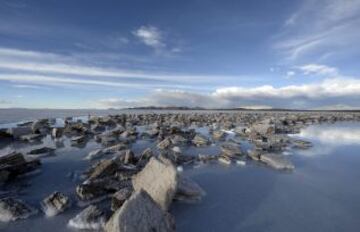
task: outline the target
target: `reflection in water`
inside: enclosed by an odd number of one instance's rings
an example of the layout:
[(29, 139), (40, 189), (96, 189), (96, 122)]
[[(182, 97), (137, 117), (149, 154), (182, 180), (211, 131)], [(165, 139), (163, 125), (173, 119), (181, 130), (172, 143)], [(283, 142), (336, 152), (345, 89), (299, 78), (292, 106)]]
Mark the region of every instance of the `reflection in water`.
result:
[(312, 126), (301, 131), (299, 135), (301, 137), (316, 140), (324, 144), (344, 145), (349, 144), (360, 144), (360, 127), (355, 125), (356, 126), (350, 126), (353, 124), (347, 124), (343, 124), (335, 125)]

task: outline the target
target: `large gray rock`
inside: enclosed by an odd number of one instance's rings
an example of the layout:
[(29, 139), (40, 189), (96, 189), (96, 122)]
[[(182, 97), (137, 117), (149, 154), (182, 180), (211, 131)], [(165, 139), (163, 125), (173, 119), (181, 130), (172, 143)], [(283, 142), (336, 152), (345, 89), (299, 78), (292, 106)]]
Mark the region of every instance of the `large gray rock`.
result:
[(24, 202), (21, 200), (9, 197), (7, 198), (0, 199), (0, 220), (1, 222), (5, 222), (14, 221), (20, 219), (25, 219), (37, 213), (38, 211), (34, 208), (28, 205)]
[(115, 211), (121, 207), (127, 199), (131, 196), (132, 192), (132, 188), (128, 187), (121, 189), (115, 193), (113, 194), (111, 204), (111, 210), (114, 211)]
[(106, 232), (154, 232), (168, 232), (175, 231), (175, 224), (172, 216), (168, 213), (162, 210), (156, 202), (145, 192), (145, 191), (141, 190), (134, 193), (124, 204), (121, 208), (117, 210), (106, 224), (105, 229)]
[(104, 212), (102, 211), (97, 207), (93, 205), (90, 205), (73, 218), (69, 220), (68, 224), (69, 226), (77, 229), (86, 230), (101, 230), (105, 224), (106, 220), (106, 218)]
[(162, 209), (167, 210), (176, 192), (178, 179), (177, 172), (175, 167), (169, 159), (163, 158), (159, 158), (152, 157), (143, 170), (134, 176), (132, 180), (133, 186), (135, 191), (145, 190), (162, 208)]
[(42, 208), (47, 217), (51, 217), (56, 215), (60, 213), (65, 211), (70, 205), (70, 201), (69, 197), (68, 197), (62, 193), (58, 192), (54, 192), (43, 200), (41, 203)]

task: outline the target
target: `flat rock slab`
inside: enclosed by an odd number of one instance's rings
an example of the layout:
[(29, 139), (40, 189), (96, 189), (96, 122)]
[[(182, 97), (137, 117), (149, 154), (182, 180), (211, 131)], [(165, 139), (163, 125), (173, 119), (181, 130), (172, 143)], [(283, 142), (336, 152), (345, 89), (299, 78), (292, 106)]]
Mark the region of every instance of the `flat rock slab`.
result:
[(153, 200), (149, 194), (142, 190), (141, 190), (134, 193), (124, 204), (121, 208), (117, 210), (106, 224), (105, 229), (106, 232), (155, 232), (170, 232), (175, 231), (175, 224), (172, 216), (168, 213), (160, 208), (158, 204)]
[(142, 171), (135, 175), (132, 180), (133, 186), (135, 191), (145, 190), (154, 200), (156, 202), (160, 205), (162, 209), (167, 210), (176, 192), (178, 179), (177, 172), (175, 167), (169, 159), (163, 158), (158, 158), (152, 157)]
[(292, 170), (295, 168), (293, 164), (282, 155), (271, 153), (264, 153), (266, 154), (261, 154), (260, 159), (261, 161), (274, 168), (280, 170)]
[(90, 205), (73, 218), (69, 220), (68, 225), (70, 227), (83, 230), (100, 230), (105, 225), (106, 219), (104, 212), (102, 211), (97, 207), (93, 205)]

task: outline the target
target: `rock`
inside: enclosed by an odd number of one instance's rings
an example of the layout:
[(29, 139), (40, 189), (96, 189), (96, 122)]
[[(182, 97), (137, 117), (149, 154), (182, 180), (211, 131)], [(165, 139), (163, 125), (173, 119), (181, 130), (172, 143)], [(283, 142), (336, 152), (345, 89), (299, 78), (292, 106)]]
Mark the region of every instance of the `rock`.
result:
[(106, 224), (105, 229), (106, 232), (155, 232), (170, 232), (175, 231), (175, 225), (174, 221), (172, 217), (169, 213), (163, 211), (158, 205), (151, 197), (149, 194), (142, 190), (139, 190), (132, 195), (123, 205), (121, 208), (116, 211)]
[(6, 132), (12, 136), (17, 139), (24, 135), (32, 134), (32, 128), (29, 126), (21, 126), (23, 127), (19, 127), (9, 128)]
[(104, 153), (103, 149), (97, 149), (95, 150), (94, 150), (90, 152), (89, 153), (86, 157), (85, 159), (87, 159), (91, 160), (99, 158), (103, 156), (104, 154)]
[(224, 155), (228, 156), (229, 157), (234, 157), (238, 156), (243, 155), (240, 146), (238, 144), (231, 142), (222, 143), (220, 147)]
[(197, 146), (202, 146), (207, 145), (209, 144), (209, 140), (204, 136), (199, 134), (196, 134), (194, 138), (192, 139), (192, 143), (196, 145)]
[(158, 143), (157, 146), (159, 149), (164, 150), (170, 147), (171, 143), (170, 139), (169, 138), (165, 138), (165, 139)]
[(72, 145), (76, 145), (84, 143), (86, 141), (86, 137), (83, 135), (79, 135), (81, 136), (76, 136), (72, 138), (71, 139), (71, 143)]
[(33, 133), (39, 134), (43, 134), (49, 130), (49, 120), (47, 119), (41, 119), (34, 121), (32, 124), (31, 128)]
[(205, 192), (197, 183), (190, 179), (185, 177), (180, 177), (178, 182), (177, 191), (175, 197), (176, 200), (191, 202), (198, 201), (205, 195)]
[(173, 135), (170, 139), (172, 144), (175, 145), (182, 145), (188, 143), (188, 140), (184, 137), (180, 135)]
[(153, 155), (153, 153), (151, 149), (152, 148), (146, 148), (141, 154), (140, 159), (139, 157), (139, 161), (145, 160), (149, 160)]
[(47, 153), (50, 153), (56, 150), (56, 149), (48, 147), (40, 147), (42, 148), (33, 149), (27, 154), (35, 155)]
[(231, 160), (228, 156), (225, 156), (223, 155), (219, 157), (218, 160), (219, 162), (226, 165), (230, 165), (232, 161)]
[(216, 140), (224, 140), (226, 136), (226, 133), (223, 131), (214, 131), (212, 134), (213, 139)]
[(172, 151), (176, 153), (180, 153), (179, 154), (182, 152), (180, 147), (176, 146), (172, 148)]
[(117, 152), (120, 151), (128, 149), (128, 146), (127, 145), (123, 143), (119, 143), (119, 144), (114, 145), (103, 149), (104, 154), (112, 154)]
[(307, 149), (312, 147), (312, 143), (308, 141), (300, 140), (296, 139), (298, 140), (294, 140), (290, 141), (292, 142), (294, 148), (303, 149)]
[(129, 187), (127, 188), (125, 188), (121, 189), (115, 193), (113, 194), (111, 204), (111, 210), (114, 211), (115, 211), (121, 207), (126, 200), (130, 197), (132, 193), (132, 189)]
[(73, 218), (69, 220), (68, 225), (70, 227), (71, 227), (82, 230), (100, 230), (104, 227), (106, 220), (106, 218), (104, 212), (102, 211), (97, 207), (93, 205), (90, 205), (78, 214)]
[(98, 179), (96, 178), (101, 178), (113, 175), (117, 170), (118, 168), (118, 164), (113, 159), (109, 159), (107, 160), (103, 160), (98, 163), (92, 170), (92, 171), (89, 175), (89, 180)]
[(44, 136), (40, 134), (27, 134), (29, 135), (24, 135), (20, 136), (20, 140), (30, 142), (41, 140), (40, 139)]
[(24, 202), (21, 200), (9, 197), (7, 198), (0, 199), (0, 220), (1, 222), (5, 222), (14, 221), (20, 219), (25, 219), (37, 213), (38, 211), (34, 208), (28, 205)]
[(61, 128), (53, 128), (51, 132), (51, 136), (54, 138), (58, 138), (62, 137), (63, 131), (63, 129)]
[(14, 152), (3, 156), (0, 156), (0, 183), (3, 182), (7, 181), (20, 175), (22, 175), (35, 170), (36, 169), (41, 165), (40, 161), (37, 159), (30, 160), (26, 160), (22, 154)]
[(65, 195), (59, 192), (55, 192), (53, 193), (42, 201), (41, 205), (44, 212), (48, 217), (54, 216), (60, 213), (65, 211), (70, 205), (70, 199)]
[(280, 170), (292, 170), (295, 168), (293, 164), (282, 155), (278, 154), (270, 153), (264, 153), (266, 154), (261, 154), (260, 158), (260, 162), (261, 161), (274, 168)]
[(133, 186), (135, 191), (144, 190), (160, 205), (162, 209), (167, 210), (176, 192), (177, 184), (177, 172), (175, 167), (170, 160), (163, 158), (159, 159), (154, 157), (152, 157), (143, 170), (134, 176), (132, 180)]

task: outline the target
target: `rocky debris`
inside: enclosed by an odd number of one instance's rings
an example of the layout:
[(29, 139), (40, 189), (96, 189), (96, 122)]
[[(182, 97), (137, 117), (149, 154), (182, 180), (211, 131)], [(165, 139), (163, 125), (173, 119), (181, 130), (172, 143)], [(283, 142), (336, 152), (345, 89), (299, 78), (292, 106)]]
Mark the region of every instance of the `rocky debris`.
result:
[(93, 167), (88, 179), (90, 180), (94, 180), (94, 179), (107, 177), (113, 175), (114, 175), (118, 168), (118, 164), (112, 159), (106, 159), (108, 160), (103, 160), (96, 164), (95, 167)]
[(231, 158), (227, 157), (229, 156), (222, 155), (218, 157), (218, 161), (223, 164), (228, 165), (230, 165), (232, 161)]
[(171, 143), (174, 145), (183, 145), (188, 143), (188, 139), (181, 135), (174, 135), (170, 137)]
[(111, 202), (111, 210), (114, 211), (115, 211), (121, 207), (124, 203), (131, 195), (133, 191), (132, 188), (128, 187), (126, 188), (120, 189), (120, 190), (113, 194)]
[(292, 140), (291, 142), (293, 146), (293, 148), (302, 149), (308, 149), (312, 147), (313, 146), (311, 142), (302, 140), (295, 139), (297, 140)]
[(113, 154), (120, 151), (128, 149), (128, 146), (126, 144), (122, 143), (117, 143), (119, 144), (113, 145), (111, 146), (103, 149), (103, 153), (106, 154)]
[(47, 147), (43, 147), (39, 148), (33, 149), (28, 152), (28, 154), (35, 155), (47, 153), (51, 153), (55, 151), (56, 150), (55, 148)]
[(63, 132), (63, 128), (53, 128), (51, 132), (51, 136), (54, 138), (58, 138), (62, 137)]
[(213, 139), (218, 141), (223, 140), (225, 139), (226, 135), (227, 134), (223, 131), (217, 130), (218, 131), (213, 131), (212, 135)]
[(163, 139), (161, 142), (160, 141), (157, 145), (157, 147), (162, 150), (168, 149), (171, 145), (171, 140), (168, 138)]
[(93, 160), (94, 159), (101, 158), (104, 154), (104, 153), (103, 149), (97, 149), (95, 150), (94, 150), (88, 153), (88, 154), (85, 159)]
[(12, 139), (13, 137), (9, 132), (8, 134), (8, 129), (4, 128), (2, 129), (0, 129), (0, 138), (1, 140), (6, 139)]
[(139, 190), (134, 193), (123, 205), (123, 206), (116, 211), (106, 224), (105, 229), (106, 232), (136, 232), (140, 231), (145, 232), (150, 232), (154, 231), (161, 232), (168, 232), (175, 231), (175, 225), (173, 217), (168, 213), (164, 211), (159, 206), (151, 197), (147, 192), (143, 190)]
[(85, 230), (100, 230), (105, 226), (106, 218), (105, 213), (95, 205), (90, 205), (78, 214), (73, 218), (69, 220), (68, 225), (68, 226), (76, 229)]
[(139, 159), (139, 163), (141, 161), (146, 161), (148, 160), (154, 155), (151, 149), (152, 148), (146, 148), (141, 154)]
[(194, 138), (192, 139), (192, 143), (197, 146), (204, 146), (209, 144), (209, 140), (204, 136), (200, 134), (196, 134)]
[(78, 136), (71, 138), (71, 145), (76, 146), (74, 145), (78, 145), (84, 143), (85, 143), (86, 139), (86, 136), (82, 135)]
[(38, 211), (34, 208), (28, 205), (24, 202), (21, 200), (9, 197), (7, 198), (0, 199), (0, 221), (2, 222), (6, 222), (13, 221), (21, 219), (25, 219), (37, 213)]
[(161, 157), (159, 158), (152, 157), (145, 167), (137, 174), (133, 177), (132, 182), (135, 191), (144, 190), (160, 205), (162, 209), (167, 210), (176, 192), (178, 178), (176, 168), (170, 160)]
[(69, 197), (68, 197), (62, 193), (56, 191), (49, 196), (44, 199), (41, 203), (42, 208), (47, 217), (51, 217), (56, 215), (60, 213), (65, 211), (70, 205), (70, 201)]
[(205, 191), (195, 182), (189, 178), (185, 177), (179, 177), (176, 195), (175, 195), (174, 199), (182, 201), (191, 202), (195, 202), (201, 200), (204, 195), (205, 195)]
[(7, 130), (7, 134), (11, 135), (13, 138), (18, 139), (22, 136), (30, 134), (32, 134), (32, 128), (29, 126), (23, 126), (21, 127), (16, 127), (10, 128)]
[(220, 147), (223, 155), (231, 158), (235, 158), (235, 157), (243, 155), (243, 154), (241, 150), (240, 145), (237, 144), (233, 142), (225, 142), (227, 143), (222, 143)]
[(6, 155), (0, 156), (0, 183), (5, 182), (14, 178), (20, 175), (22, 175), (35, 170), (36, 169), (41, 165), (40, 161), (37, 159), (30, 160), (26, 160), (22, 154), (14, 152)]
[(253, 132), (255, 132), (262, 135), (270, 134), (274, 134), (275, 132), (275, 125), (272, 121), (271, 119), (263, 119), (265, 120), (256, 123), (252, 125), (253, 126), (249, 129)]
[(108, 177), (104, 178), (91, 180), (87, 180), (83, 183), (79, 185), (76, 187), (76, 191), (77, 195), (81, 201), (88, 201), (100, 198), (106, 199), (108, 196), (123, 188), (131, 186), (131, 182), (128, 180), (120, 180), (119, 178), (115, 177)]

